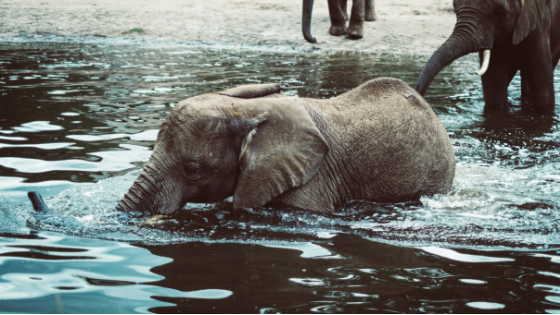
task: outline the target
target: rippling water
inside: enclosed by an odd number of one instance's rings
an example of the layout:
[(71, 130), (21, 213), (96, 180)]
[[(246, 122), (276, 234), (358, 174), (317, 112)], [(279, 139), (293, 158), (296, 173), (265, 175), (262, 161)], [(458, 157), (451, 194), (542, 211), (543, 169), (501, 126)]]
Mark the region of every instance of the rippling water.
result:
[[(355, 201), (331, 216), (300, 211), (280, 211), (263, 208), (233, 212), (230, 201), (213, 204), (188, 204), (185, 210), (150, 225), (145, 218), (116, 212), (114, 208), (149, 156), (160, 124), (170, 110), (185, 97), (226, 89), (239, 84), (277, 82), (285, 86), (283, 93), (305, 97), (329, 98), (353, 88), (370, 79), (381, 76), (399, 77), (413, 86), (425, 60), (357, 54), (325, 54), (280, 48), (178, 45), (169, 43), (93, 41), (80, 44), (48, 42), (0, 44), (0, 276), (0, 312), (78, 312), (83, 313), (196, 312), (560, 312), (560, 238), (559, 225), (560, 158), (558, 120), (528, 112), (520, 102), (520, 81), (517, 76), (510, 87), (511, 112), (505, 116), (484, 112), (476, 59), (468, 57), (451, 65), (435, 79), (426, 97), (450, 134), (457, 158), (457, 171), (452, 192), (397, 205)], [(39, 190), (55, 213), (38, 221), (25, 194), (28, 190)], [(556, 71), (555, 86), (560, 85), (560, 75)]]

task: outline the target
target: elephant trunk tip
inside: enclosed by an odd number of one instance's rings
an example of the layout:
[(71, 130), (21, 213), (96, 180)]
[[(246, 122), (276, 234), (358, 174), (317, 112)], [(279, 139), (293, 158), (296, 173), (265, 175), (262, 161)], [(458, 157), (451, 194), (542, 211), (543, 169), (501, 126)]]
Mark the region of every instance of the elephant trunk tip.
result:
[(421, 85), (419, 81), (414, 88), (415, 91), (423, 97), (425, 94), (427, 89), (427, 85)]
[(51, 210), (46, 206), (41, 195), (41, 194), (35, 191), (28, 191), (28, 196), (33, 206), (33, 209), (38, 212), (47, 212)]
[(125, 196), (118, 204), (115, 208), (117, 211), (122, 212), (129, 212), (133, 211), (134, 205), (129, 202), (127, 194)]
[(303, 3), (302, 25), (302, 32), (305, 39), (307, 41), (310, 43), (317, 43), (316, 38), (312, 37), (310, 27), (311, 29), (311, 20), (313, 4), (313, 0), (304, 0)]
[(317, 43), (316, 39), (310, 35), (309, 34), (305, 34), (304, 32), (304, 37), (307, 42), (315, 44), (316, 43)]

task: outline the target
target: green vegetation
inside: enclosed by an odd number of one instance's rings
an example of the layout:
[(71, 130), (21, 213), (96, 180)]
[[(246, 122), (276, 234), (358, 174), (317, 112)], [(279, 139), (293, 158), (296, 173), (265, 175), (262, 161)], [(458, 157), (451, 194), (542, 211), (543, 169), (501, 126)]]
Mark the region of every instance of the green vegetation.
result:
[(123, 32), (123, 34), (130, 34), (132, 33), (145, 34), (146, 32), (143, 28), (137, 27), (135, 28), (133, 28), (127, 31)]

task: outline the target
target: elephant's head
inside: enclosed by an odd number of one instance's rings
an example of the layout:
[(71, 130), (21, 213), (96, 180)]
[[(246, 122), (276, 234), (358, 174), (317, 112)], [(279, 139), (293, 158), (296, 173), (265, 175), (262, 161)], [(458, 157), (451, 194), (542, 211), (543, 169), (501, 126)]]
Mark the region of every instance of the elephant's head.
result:
[(450, 36), (436, 51), (431, 57), (422, 71), (415, 88), (423, 96), (434, 78), (443, 68), (461, 56), (474, 52), (484, 52), (484, 58), (478, 75), (483, 75), (487, 69), (490, 58), (490, 52), (496, 44), (509, 42), (516, 46), (541, 24), (548, 15), (546, 14), (550, 8), (548, 0), (454, 0), (453, 4), (457, 19), (454, 30)]
[(148, 211), (152, 213), (169, 214), (181, 208), (188, 202), (203, 203), (219, 201), (233, 195), (234, 208), (253, 207), (263, 205), (287, 190), (304, 184), (315, 174), (328, 150), (326, 142), (308, 113), (304, 102), (296, 98), (264, 96), (279, 92), (280, 86), (276, 84), (242, 86), (219, 93), (199, 95), (181, 102), (168, 116), (160, 129), (152, 155), (136, 180), (117, 208), (123, 211)]

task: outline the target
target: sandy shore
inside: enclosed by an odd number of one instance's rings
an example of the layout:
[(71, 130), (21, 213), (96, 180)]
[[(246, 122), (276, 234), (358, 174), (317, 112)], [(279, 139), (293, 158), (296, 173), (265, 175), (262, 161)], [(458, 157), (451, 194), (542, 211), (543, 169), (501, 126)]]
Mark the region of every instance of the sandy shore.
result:
[[(316, 0), (313, 13), (312, 34), (317, 38), (318, 44), (308, 44), (301, 35), (301, 22), (302, 0), (169, 0), (165, 1), (147, 0), (0, 0), (0, 37), (19, 37), (39, 39), (46, 36), (97, 36), (160, 39), (182, 42), (225, 43), (256, 45), (285, 46), (303, 49), (318, 49), (326, 51), (357, 51), (419, 56), (429, 56), (452, 31), (455, 19), (450, 0), (376, 0), (376, 11), (379, 19), (374, 22), (366, 22), (363, 40), (351, 40), (344, 37), (333, 37), (328, 34), (330, 23), (326, 0)], [(127, 33), (132, 28), (143, 28), (145, 34)]]

